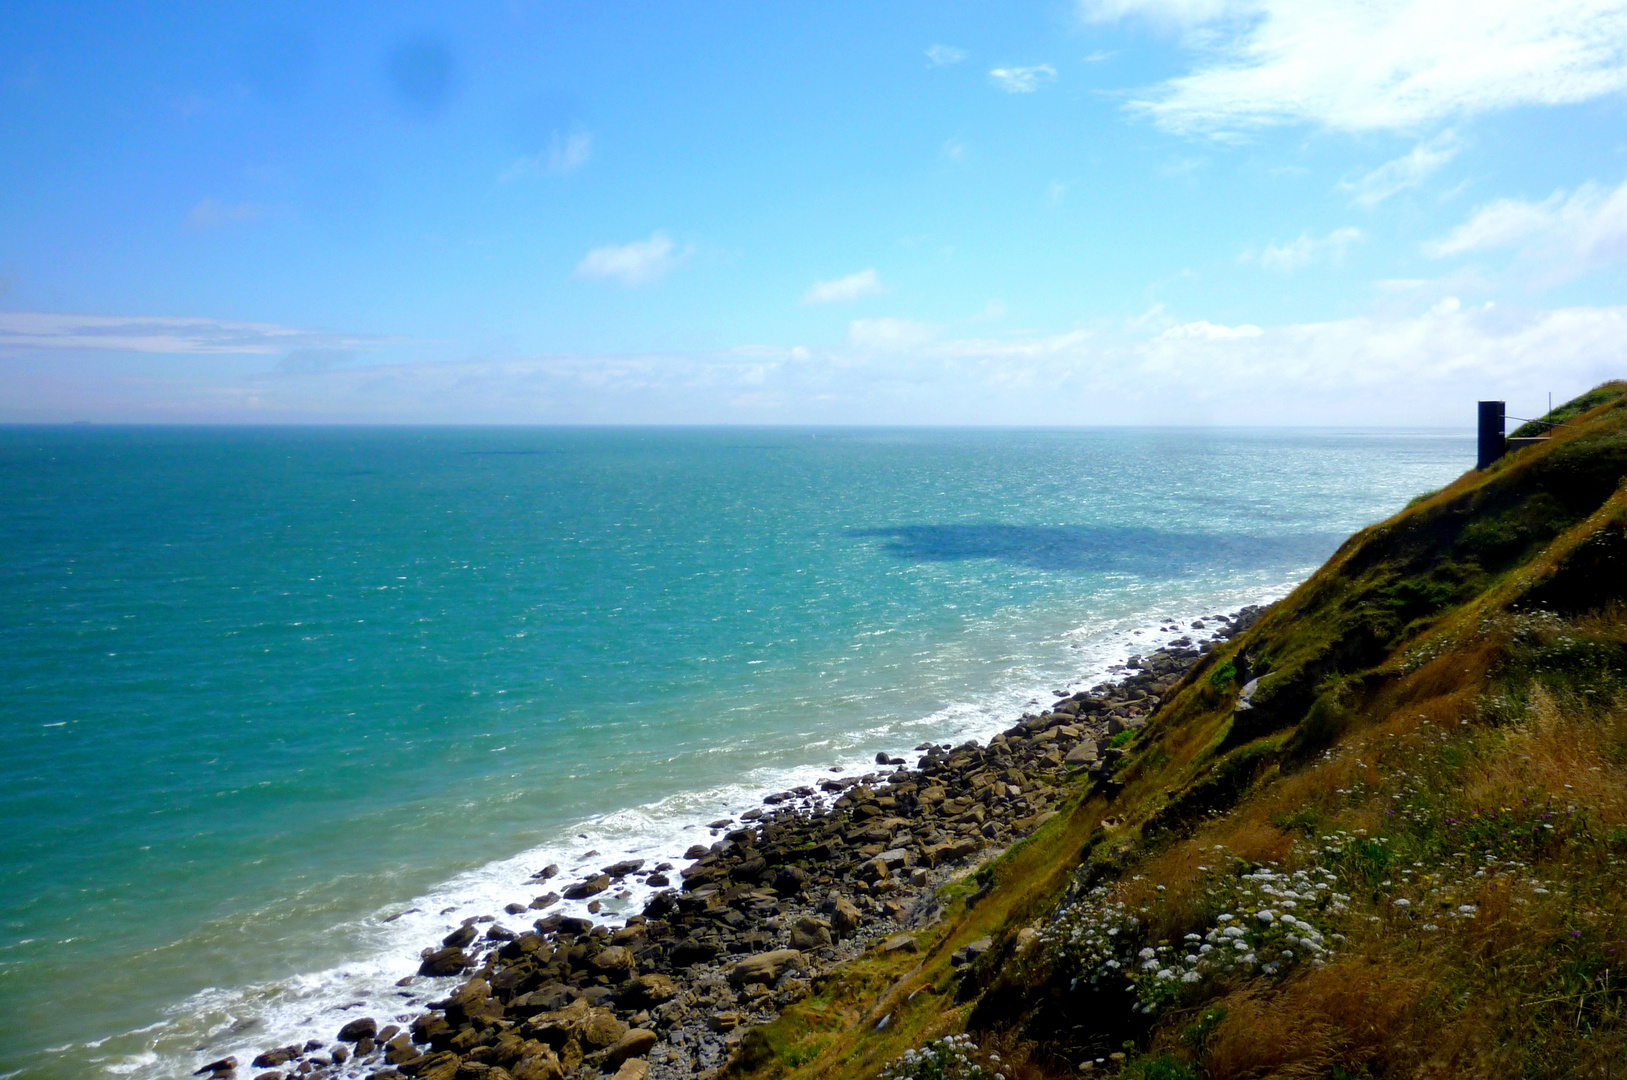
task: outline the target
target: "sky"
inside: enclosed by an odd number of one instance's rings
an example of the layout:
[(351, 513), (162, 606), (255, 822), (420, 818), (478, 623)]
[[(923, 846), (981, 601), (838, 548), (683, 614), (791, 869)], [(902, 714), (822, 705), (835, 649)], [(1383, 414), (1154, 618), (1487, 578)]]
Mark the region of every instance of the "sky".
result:
[(11, 3), (0, 22), (0, 422), (421, 423), (1073, 424), (1471, 426), (1477, 398), (1504, 398), (1523, 417), (1627, 369), (1627, 0), (1091, 0), (786, 4), (511, 0), (449, 4)]

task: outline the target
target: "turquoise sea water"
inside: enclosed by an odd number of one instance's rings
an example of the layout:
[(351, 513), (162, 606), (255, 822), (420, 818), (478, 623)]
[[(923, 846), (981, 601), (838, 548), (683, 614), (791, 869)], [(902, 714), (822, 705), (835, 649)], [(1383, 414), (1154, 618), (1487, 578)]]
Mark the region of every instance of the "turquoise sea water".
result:
[(238, 1048), (333, 1034), (352, 1000), (411, 1016), (434, 987), (395, 988), (420, 948), (465, 916), (531, 897), (525, 877), (546, 862), (597, 867), (627, 852), (669, 858), (706, 833), (694, 823), (740, 810), (810, 772), (931, 741), (991, 734), (1042, 690), (1098, 681), (1110, 665), (1172, 633), (1156, 628), (1284, 594), (1351, 533), (1472, 464), (1472, 439), (1458, 433), (1126, 430), (374, 429), (0, 428), (0, 807), (0, 1075), (172, 1077)]

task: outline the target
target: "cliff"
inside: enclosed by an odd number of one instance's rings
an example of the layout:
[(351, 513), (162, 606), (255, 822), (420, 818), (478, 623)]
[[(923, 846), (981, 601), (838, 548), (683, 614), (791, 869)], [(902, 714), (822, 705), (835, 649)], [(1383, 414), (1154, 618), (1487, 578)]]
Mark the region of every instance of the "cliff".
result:
[(1627, 620), (1627, 383), (1609, 383), (1554, 411), (1555, 435), (1415, 501), (1399, 514), (1353, 535), (1318, 572), (1244, 633), (1213, 648), (1175, 684), (1108, 767), (1068, 773), (1051, 819), (969, 877), (939, 887), (943, 918), (915, 933), (917, 951), (876, 948), (815, 981), (810, 994), (740, 1040), (728, 1073), (738, 1077), (1058, 1077), (1100, 1072), (1152, 1078), (1619, 1075), (1627, 1058)]

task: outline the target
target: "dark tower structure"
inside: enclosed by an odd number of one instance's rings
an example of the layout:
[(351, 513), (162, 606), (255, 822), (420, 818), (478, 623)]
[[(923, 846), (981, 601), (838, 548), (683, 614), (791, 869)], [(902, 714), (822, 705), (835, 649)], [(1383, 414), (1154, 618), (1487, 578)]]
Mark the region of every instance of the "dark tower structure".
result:
[(1505, 425), (1505, 401), (1480, 401), (1478, 412), (1478, 452), (1477, 469), (1484, 469), (1504, 455), (1506, 447), (1504, 431)]

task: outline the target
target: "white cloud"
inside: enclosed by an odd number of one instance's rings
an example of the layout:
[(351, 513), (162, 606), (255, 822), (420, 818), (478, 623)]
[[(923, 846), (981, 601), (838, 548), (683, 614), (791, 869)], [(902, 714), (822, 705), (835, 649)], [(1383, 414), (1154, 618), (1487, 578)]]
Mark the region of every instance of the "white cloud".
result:
[(876, 271), (872, 268), (828, 281), (817, 281), (804, 295), (801, 301), (805, 304), (818, 304), (850, 301), (866, 296), (879, 294), (885, 291)]
[(1437, 258), (1507, 246), (1552, 228), (1557, 222), (1562, 199), (1557, 195), (1539, 204), (1516, 199), (1500, 199), (1478, 208), (1469, 220), (1458, 226), (1447, 237), (1425, 242), (1422, 247), (1426, 255)]
[(1048, 205), (1055, 207), (1059, 206), (1064, 202), (1068, 188), (1068, 184), (1058, 181), (1052, 181), (1047, 187), (1047, 199)]
[(350, 350), (402, 339), (344, 334), (264, 323), (235, 322), (195, 317), (109, 316), (38, 312), (0, 312), (0, 351), (37, 350), (85, 350), (177, 355), (267, 355), (306, 350)]
[(586, 132), (578, 131), (571, 133), (568, 137), (562, 138), (556, 133), (550, 146), (548, 171), (554, 175), (566, 175), (585, 165), (591, 156), (592, 146), (592, 135)]
[(1036, 91), (1041, 85), (1054, 81), (1058, 75), (1055, 69), (1050, 63), (1027, 67), (997, 68), (989, 72), (990, 79), (996, 87), (1008, 93), (1030, 93)]
[(1370, 315), (1324, 322), (1262, 325), (1253, 329), (1152, 312), (1142, 319), (1058, 333), (945, 338), (925, 324), (880, 319), (854, 325), (850, 344), (834, 351), (759, 347), (700, 353), (538, 356), (464, 361), (322, 366), (247, 374), (227, 364), (143, 365), (139, 358), (109, 359), (119, 367), (88, 371), (25, 355), (0, 366), (0, 419), (508, 423), (982, 423), (1015, 424), (1185, 423), (1383, 426), (1442, 423), (1469, 432), (1477, 398), (1537, 401), (1549, 389), (1567, 396), (1620, 373), (1621, 342), (1627, 339), (1627, 305), (1516, 312), (1483, 305), (1444, 303), (1403, 315)]
[(1257, 255), (1246, 250), (1241, 261), (1256, 261), (1265, 268), (1290, 273), (1324, 258), (1335, 264), (1341, 263), (1348, 248), (1363, 238), (1362, 230), (1352, 227), (1344, 227), (1332, 231), (1325, 237), (1315, 238), (1304, 232), (1294, 240), (1282, 245), (1273, 242)]
[(1080, 13), (1093, 22), (1136, 16), (1186, 29), (1185, 41), (1200, 57), (1192, 71), (1159, 84), (1134, 105), (1164, 127), (1181, 132), (1227, 132), (1273, 124), (1309, 122), (1345, 130), (1411, 130), (1485, 112), (1522, 106), (1571, 104), (1595, 99), (1627, 89), (1627, 0), (1193, 0), (1081, 0)]
[(1258, 3), (1235, 0), (1079, 0), (1080, 15), (1087, 21), (1099, 23), (1116, 21), (1131, 16), (1138, 16), (1154, 22), (1180, 26), (1206, 23), (1222, 18), (1256, 10), (1262, 5)]
[(205, 198), (194, 205), (188, 213), (185, 224), (190, 228), (197, 229), (220, 227), (229, 224), (240, 224), (258, 221), (264, 214), (264, 208), (258, 204), (247, 201), (231, 205), (223, 204), (212, 198)]
[(1504, 198), (1481, 206), (1465, 221), (1444, 237), (1424, 243), (1423, 252), (1430, 257), (1440, 258), (1512, 247), (1528, 259), (1546, 267), (1545, 278), (1562, 279), (1583, 271), (1619, 261), (1627, 256), (1627, 181), (1612, 190), (1588, 182), (1568, 195), (1560, 190), (1541, 202)]
[(578, 130), (566, 134), (554, 132), (547, 150), (518, 158), (499, 175), (499, 180), (504, 183), (528, 177), (541, 175), (564, 176), (574, 172), (586, 164), (592, 156), (592, 133)]
[(615, 280), (629, 286), (643, 284), (658, 279), (689, 256), (690, 249), (676, 250), (672, 241), (664, 232), (657, 230), (647, 239), (620, 245), (607, 245), (591, 249), (574, 270), (576, 276), (597, 280)]
[(946, 66), (959, 63), (966, 59), (969, 54), (964, 50), (956, 47), (943, 44), (934, 44), (925, 50), (925, 54), (933, 66)]
[(858, 349), (890, 352), (922, 346), (931, 341), (936, 335), (936, 329), (929, 324), (912, 320), (889, 317), (853, 320), (849, 326), (849, 343)]
[(1227, 340), (1260, 337), (1264, 332), (1260, 327), (1250, 324), (1243, 324), (1232, 326), (1211, 323), (1205, 320), (1200, 320), (1168, 328), (1158, 336), (1160, 340), (1194, 339), (1208, 341)]
[(1447, 131), (1427, 141), (1416, 145), (1409, 153), (1382, 165), (1356, 180), (1340, 183), (1340, 189), (1353, 194), (1352, 202), (1357, 206), (1372, 207), (1401, 191), (1421, 183), (1453, 159), (1463, 146), (1453, 132)]
[(968, 149), (966, 144), (956, 139), (950, 139), (945, 141), (940, 150), (940, 156), (943, 160), (955, 163), (963, 162), (967, 155)]

